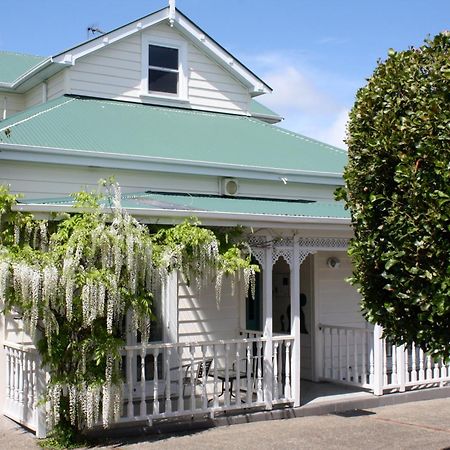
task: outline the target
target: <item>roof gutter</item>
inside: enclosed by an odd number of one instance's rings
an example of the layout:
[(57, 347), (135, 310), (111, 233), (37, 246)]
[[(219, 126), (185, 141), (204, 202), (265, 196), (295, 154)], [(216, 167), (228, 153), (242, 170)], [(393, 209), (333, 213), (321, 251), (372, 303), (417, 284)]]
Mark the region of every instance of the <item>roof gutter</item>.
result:
[(282, 176), (285, 182), (319, 183), (336, 186), (343, 184), (342, 173), (332, 172), (318, 172), (306, 170), (296, 170), (285, 168), (250, 166), (227, 163), (219, 163), (206, 161), (186, 160), (162, 157), (156, 157), (98, 152), (87, 150), (79, 150), (11, 144), (0, 142), (0, 160), (7, 160), (71, 165), (132, 170), (167, 172), (167, 171), (188, 174), (239, 177), (250, 179), (269, 180), (280, 181)]

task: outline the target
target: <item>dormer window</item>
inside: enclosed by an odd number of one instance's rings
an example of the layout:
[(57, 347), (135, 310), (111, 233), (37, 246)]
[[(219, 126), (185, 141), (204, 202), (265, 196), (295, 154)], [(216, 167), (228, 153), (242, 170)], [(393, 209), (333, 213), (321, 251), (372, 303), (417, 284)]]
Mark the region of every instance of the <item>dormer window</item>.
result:
[(164, 39), (147, 35), (143, 35), (142, 46), (142, 91), (141, 96), (168, 101), (187, 101), (187, 72), (186, 68), (187, 44), (185, 41), (174, 39)]
[(173, 94), (178, 94), (179, 74), (179, 50), (176, 48), (167, 47), (151, 44), (149, 47), (149, 58), (148, 81), (148, 91), (152, 93), (155, 92), (159, 92)]

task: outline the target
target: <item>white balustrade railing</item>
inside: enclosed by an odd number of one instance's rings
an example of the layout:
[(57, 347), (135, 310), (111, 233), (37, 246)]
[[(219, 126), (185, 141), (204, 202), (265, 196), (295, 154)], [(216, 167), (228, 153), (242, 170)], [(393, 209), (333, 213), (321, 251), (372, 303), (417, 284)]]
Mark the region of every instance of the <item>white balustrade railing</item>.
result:
[(373, 341), (373, 332), (367, 329), (341, 326), (320, 325), (322, 345), (322, 378), (326, 380), (337, 381), (360, 386), (366, 388), (370, 387), (374, 372)]
[(45, 387), (45, 374), (40, 367), (40, 361), (38, 353), (34, 346), (30, 345), (23, 345), (8, 342), (4, 344), (6, 376), (6, 396), (4, 404), (4, 414), (22, 424), (35, 431), (38, 437), (45, 437), (45, 415), (42, 409), (38, 406), (38, 402)]
[(377, 395), (381, 395), (386, 391), (404, 391), (408, 388), (416, 388), (440, 385), (450, 382), (450, 363), (446, 363), (443, 359), (435, 360), (413, 344), (409, 347), (392, 345), (381, 337), (381, 329), (372, 330), (352, 327), (327, 325), (320, 324), (319, 328), (322, 350), (322, 379), (337, 382), (358, 386), (370, 389)]
[(293, 338), (289, 336), (272, 337), (272, 360), (268, 362), (264, 361), (265, 347), (268, 341), (264, 338), (249, 338), (230, 340), (187, 343), (167, 343), (126, 346), (123, 351), (124, 395), (124, 407), (121, 421), (148, 420), (201, 413), (213, 414), (220, 411), (266, 407), (266, 403), (264, 386), (273, 384), (272, 403), (291, 403), (291, 364)]

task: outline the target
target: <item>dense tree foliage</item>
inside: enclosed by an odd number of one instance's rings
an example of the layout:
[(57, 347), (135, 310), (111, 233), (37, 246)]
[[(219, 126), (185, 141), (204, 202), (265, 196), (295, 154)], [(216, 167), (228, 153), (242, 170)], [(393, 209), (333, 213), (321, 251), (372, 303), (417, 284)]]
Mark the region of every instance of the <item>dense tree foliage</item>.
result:
[(337, 191), (337, 199), (344, 199), (351, 212), (355, 235), (349, 249), (354, 263), (353, 284), (358, 285), (362, 296), (362, 306), (369, 321), (383, 325), (387, 337), (397, 344), (415, 342), (428, 351), (447, 357), (450, 353), (450, 34), (445, 32), (428, 41), (421, 47), (399, 52), (390, 49), (387, 61), (380, 62), (365, 87), (358, 91), (355, 105), (351, 111), (348, 132), (349, 162), (344, 175), (346, 188)]

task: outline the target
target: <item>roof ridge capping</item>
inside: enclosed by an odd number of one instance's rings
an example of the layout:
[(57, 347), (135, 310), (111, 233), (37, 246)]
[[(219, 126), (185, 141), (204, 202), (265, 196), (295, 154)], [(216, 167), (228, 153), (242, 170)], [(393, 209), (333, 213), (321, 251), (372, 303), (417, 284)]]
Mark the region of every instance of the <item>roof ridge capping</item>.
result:
[(175, 10), (175, 15), (170, 15), (170, 6), (163, 8), (112, 30), (102, 35), (79, 44), (55, 55), (50, 59), (54, 62), (69, 65), (73, 65), (77, 59), (96, 51), (129, 36), (142, 31), (158, 23), (167, 22), (179, 32), (198, 46), (224, 69), (229, 72), (249, 89), (251, 95), (256, 96), (272, 92), (272, 88), (204, 31), (177, 8)]

